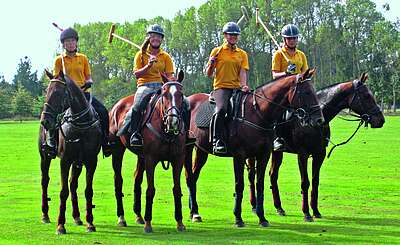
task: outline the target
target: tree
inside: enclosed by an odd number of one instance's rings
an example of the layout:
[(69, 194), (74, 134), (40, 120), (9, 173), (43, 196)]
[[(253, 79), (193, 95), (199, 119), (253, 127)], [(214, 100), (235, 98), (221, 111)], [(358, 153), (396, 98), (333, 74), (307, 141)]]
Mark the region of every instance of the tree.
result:
[(12, 107), (14, 115), (20, 117), (20, 118), (33, 116), (32, 115), (33, 107), (34, 103), (34, 99), (26, 89), (21, 85), (17, 84), (17, 89), (13, 97), (12, 102)]
[(32, 96), (34, 97), (38, 96), (42, 94), (43, 86), (40, 82), (37, 77), (37, 71), (33, 72), (31, 72), (31, 63), (28, 57), (26, 56), (25, 55), (24, 59), (20, 59), (20, 63), (18, 65), (17, 69), (17, 73), (14, 77), (12, 83), (16, 89), (18, 85), (21, 85)]

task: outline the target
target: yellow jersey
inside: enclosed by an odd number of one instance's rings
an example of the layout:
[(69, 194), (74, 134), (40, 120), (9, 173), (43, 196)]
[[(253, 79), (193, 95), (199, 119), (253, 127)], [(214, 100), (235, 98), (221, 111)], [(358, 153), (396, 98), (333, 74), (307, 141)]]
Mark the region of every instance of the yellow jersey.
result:
[(69, 78), (73, 80), (77, 85), (77, 86), (82, 87), (85, 83), (91, 76), (91, 72), (88, 59), (85, 55), (80, 53), (76, 53), (72, 56), (69, 56), (65, 53), (64, 53), (57, 56), (54, 63), (53, 75), (56, 77), (63, 71), (62, 58), (63, 55), (66, 72)]
[(287, 70), (288, 64), (282, 53), (284, 53), (291, 63), (296, 65), (296, 69), (295, 72), (296, 74), (303, 73), (308, 69), (308, 65), (306, 56), (303, 52), (297, 49), (295, 51), (294, 55), (290, 55), (286, 47), (283, 47), (283, 48), (275, 52), (275, 53), (272, 60), (272, 71), (281, 72), (283, 72)]
[[(143, 85), (148, 82), (163, 82), (160, 74), (161, 72), (170, 73), (174, 73), (174, 67), (173, 62), (171, 56), (160, 48), (160, 50), (157, 56), (157, 62), (153, 63), (153, 64), (146, 74), (145, 74), (137, 80), (137, 86)], [(142, 50), (136, 53), (134, 61), (134, 72), (142, 68), (148, 64), (149, 56), (148, 54), (142, 54)], [(151, 47), (147, 48), (149, 54), (151, 51)], [(143, 62), (141, 61), (143, 56)]]
[(248, 57), (247, 53), (243, 50), (239, 48), (231, 49), (226, 42), (220, 47), (214, 48), (209, 56), (211, 57), (215, 56), (220, 49), (221, 49), (216, 59), (215, 76), (213, 82), (213, 86), (214, 90), (222, 88), (226, 88), (235, 89), (240, 88), (240, 70), (242, 69), (249, 70), (249, 66)]

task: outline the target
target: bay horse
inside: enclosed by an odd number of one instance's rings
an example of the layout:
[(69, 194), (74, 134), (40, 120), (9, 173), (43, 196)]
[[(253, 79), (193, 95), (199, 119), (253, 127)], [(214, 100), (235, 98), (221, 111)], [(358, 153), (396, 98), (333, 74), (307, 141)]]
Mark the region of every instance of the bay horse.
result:
[[(168, 168), (164, 165), (164, 161), (168, 161), (172, 165), (173, 179), (174, 184), (173, 189), (175, 212), (175, 219), (177, 223), (177, 230), (180, 231), (186, 230), (182, 220), (181, 188), (180, 179), (185, 157), (185, 149), (186, 133), (182, 116), (183, 104), (183, 86), (181, 82), (184, 78), (184, 73), (180, 70), (177, 81), (170, 81), (164, 76), (162, 76), (164, 83), (161, 89), (160, 97), (156, 93), (152, 99), (155, 103), (154, 108), (151, 107), (151, 102), (147, 105), (146, 112), (143, 118), (141, 133), (143, 137), (143, 149), (133, 148), (129, 146), (129, 135), (116, 136), (118, 131), (122, 126), (126, 114), (130, 109), (135, 96), (128, 96), (118, 101), (113, 107), (109, 113), (110, 117), (110, 138), (113, 143), (112, 150), (112, 161), (114, 172), (114, 176), (115, 194), (117, 202), (117, 206), (118, 226), (127, 226), (124, 216), (124, 210), (122, 200), (123, 195), (122, 188), (123, 179), (121, 173), (123, 155), (127, 148), (138, 156), (137, 166), (135, 171), (134, 200), (133, 209), (136, 215), (136, 223), (144, 224), (144, 231), (148, 233), (153, 231), (151, 223), (152, 217), (152, 209), (153, 199), (155, 195), (154, 176), (154, 172), (158, 162), (162, 161), (164, 169)], [(147, 182), (146, 199), (146, 206), (144, 220), (141, 214), (141, 186), (144, 171), (146, 171)]]
[[(285, 110), (290, 108), (296, 115), (301, 116), (304, 123), (309, 124), (323, 124), (323, 119), (314, 89), (310, 81), (316, 69), (306, 70), (304, 74), (285, 76), (279, 78), (269, 83), (260, 86), (243, 98), (240, 103), (242, 108), (241, 113), (243, 115), (233, 119), (226, 124), (227, 131), (229, 135), (229, 139), (227, 143), (229, 153), (225, 156), (233, 157), (235, 180), (235, 204), (234, 208), (235, 222), (235, 226), (243, 228), (244, 224), (241, 214), (241, 207), (244, 185), (244, 171), (245, 159), (251, 157), (255, 157), (257, 161), (257, 195), (256, 199), (257, 207), (257, 214), (259, 218), (259, 226), (266, 227), (269, 223), (264, 216), (263, 198), (264, 184), (264, 176), (274, 137), (274, 126), (276, 122), (282, 115)], [(196, 138), (196, 155), (193, 164), (193, 180), (186, 180), (189, 188), (189, 200), (190, 214), (193, 222), (201, 222), (201, 217), (198, 211), (198, 207), (196, 197), (196, 185), (201, 169), (207, 161), (208, 154), (212, 154), (212, 144), (210, 141), (210, 135), (209, 128), (199, 128), (196, 123), (196, 117), (199, 112), (201, 105), (209, 100), (209, 95), (205, 94), (194, 94), (188, 98), (192, 109), (191, 113), (191, 132)], [(193, 146), (188, 146), (186, 156), (186, 165), (192, 165), (192, 154)]]
[[(280, 131), (287, 144), (287, 148), (285, 152), (298, 154), (298, 162), (301, 178), (302, 208), (304, 215), (304, 221), (308, 222), (313, 221), (313, 217), (310, 215), (308, 201), (308, 191), (310, 184), (307, 171), (307, 159), (312, 155), (312, 187), (310, 204), (315, 218), (321, 218), (322, 216), (318, 208), (318, 192), (320, 169), (325, 158), (326, 152), (330, 137), (330, 131), (329, 122), (342, 110), (348, 108), (358, 114), (361, 121), (359, 127), (364, 121), (366, 126), (370, 124), (372, 128), (381, 128), (385, 122), (383, 113), (378, 106), (372, 93), (365, 83), (368, 77), (367, 73), (363, 73), (359, 79), (331, 85), (317, 92), (318, 99), (321, 105), (322, 111), (325, 121), (323, 127), (311, 127), (305, 128), (300, 126), (298, 120), (294, 120), (282, 125)], [(279, 169), (282, 163), (283, 156), (283, 152), (279, 151), (273, 151), (271, 164), (269, 173), (270, 177), (271, 189), (275, 207), (278, 214), (283, 216), (286, 214), (281, 203), (278, 185), (278, 177)], [(249, 161), (250, 200), (253, 208), (256, 208), (254, 178), (255, 173), (254, 166), (254, 161)]]
[(100, 148), (102, 134), (99, 121), (96, 116), (94, 110), (86, 99), (81, 89), (71, 79), (66, 76), (62, 75), (58, 78), (54, 78), (46, 69), (46, 73), (50, 80), (48, 87), (44, 106), (41, 118), (41, 124), (39, 134), (39, 151), (41, 159), (42, 184), (42, 222), (46, 223), (50, 223), (48, 212), (48, 202), (49, 200), (47, 191), (49, 180), (49, 170), (51, 159), (42, 147), (45, 142), (45, 130), (58, 129), (59, 133), (58, 138), (58, 156), (60, 159), (61, 181), (60, 201), (58, 223), (56, 234), (66, 234), (65, 221), (66, 201), (69, 195), (68, 180), (70, 169), (72, 165), (70, 184), (74, 223), (82, 226), (77, 197), (78, 179), (82, 169), (83, 164), (86, 168), (86, 187), (85, 191), (86, 203), (86, 213), (87, 231), (92, 232), (96, 231), (93, 221), (93, 217), (92, 210), (94, 206), (92, 202), (93, 194), (93, 178), (97, 163), (97, 158)]

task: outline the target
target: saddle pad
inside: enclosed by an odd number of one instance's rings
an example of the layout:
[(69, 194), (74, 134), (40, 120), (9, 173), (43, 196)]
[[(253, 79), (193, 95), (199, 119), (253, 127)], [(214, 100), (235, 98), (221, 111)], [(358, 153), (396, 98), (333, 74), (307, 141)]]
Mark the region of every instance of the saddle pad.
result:
[(199, 110), (199, 111), (196, 116), (195, 120), (197, 127), (202, 128), (209, 128), (212, 117), (215, 111), (215, 104), (212, 104), (207, 100), (200, 105)]

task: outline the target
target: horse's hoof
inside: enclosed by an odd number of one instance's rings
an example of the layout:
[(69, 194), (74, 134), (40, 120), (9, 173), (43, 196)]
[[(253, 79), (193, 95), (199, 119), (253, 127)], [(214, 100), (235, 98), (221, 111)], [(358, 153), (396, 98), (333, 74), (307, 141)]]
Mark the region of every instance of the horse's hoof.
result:
[(123, 215), (122, 215), (118, 217), (118, 226), (122, 227), (126, 227), (127, 225), (126, 221)]
[(235, 227), (239, 228), (244, 227), (245, 227), (245, 223), (241, 220), (235, 222)]
[(279, 216), (286, 216), (286, 212), (281, 208), (278, 208), (276, 211)]
[(315, 213), (313, 214), (314, 218), (322, 218), (322, 215), (318, 212), (319, 213)]
[(262, 227), (269, 227), (270, 225), (268, 221), (266, 220), (261, 222), (258, 224)]
[(314, 220), (312, 216), (308, 215), (307, 215), (305, 216), (304, 217), (304, 222), (314, 222)]
[(186, 230), (186, 228), (183, 224), (179, 224), (178, 226), (177, 224), (177, 231), (182, 232)]
[(126, 221), (119, 221), (117, 225), (121, 227), (127, 227), (127, 225)]
[(74, 218), (74, 221), (75, 225), (79, 226), (83, 225), (83, 223), (81, 219), (79, 218), (81, 217), (76, 217), (78, 218)]
[(61, 235), (66, 234), (66, 230), (64, 226), (60, 225), (57, 227), (56, 233), (57, 235)]
[(42, 220), (41, 218), (42, 223), (47, 224), (47, 223), (51, 223), (48, 215), (47, 214), (43, 214), (42, 216)]
[(137, 216), (136, 219), (136, 224), (145, 224), (143, 217), (139, 216)]
[(147, 233), (152, 233), (153, 231), (152, 227), (150, 226), (145, 226), (144, 228), (144, 232)]
[(96, 230), (95, 226), (91, 225), (88, 226), (86, 231), (89, 232), (96, 232)]
[(200, 215), (198, 214), (193, 214), (191, 219), (193, 223), (194, 222), (202, 222), (202, 219)]

